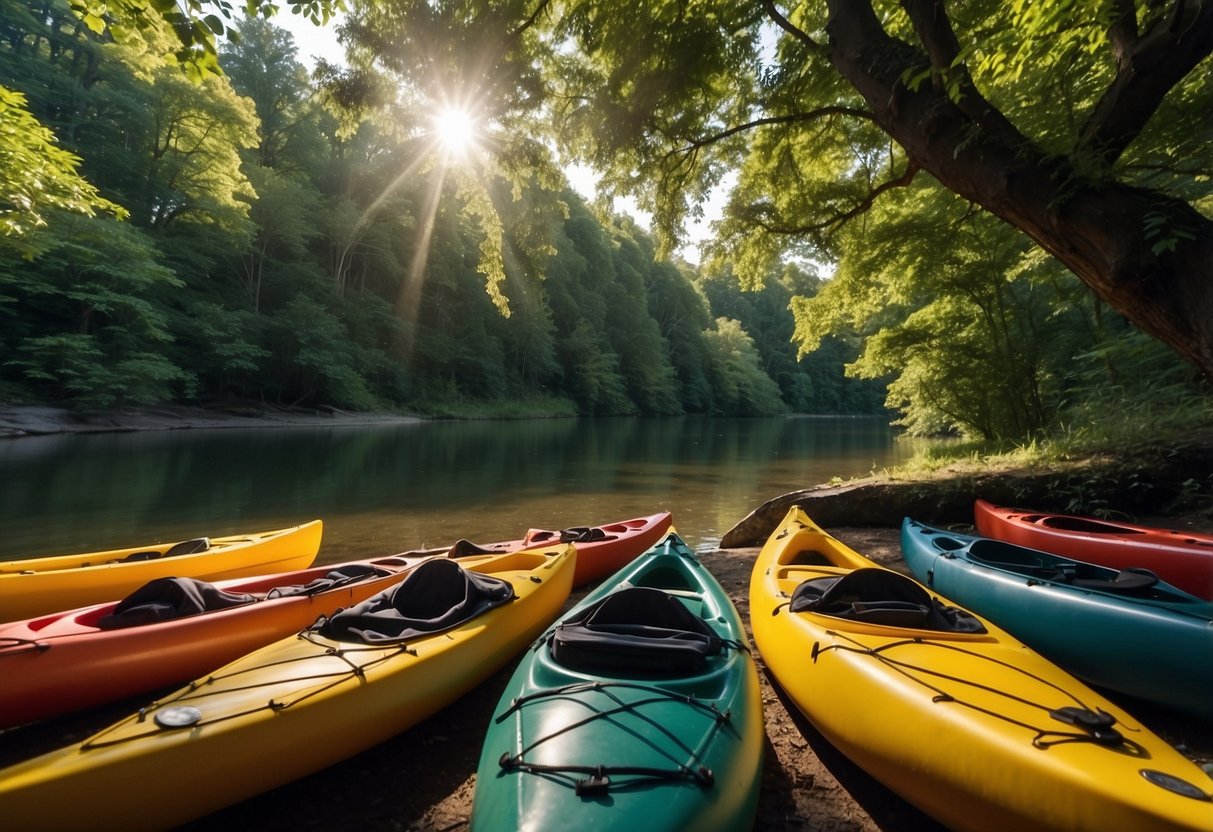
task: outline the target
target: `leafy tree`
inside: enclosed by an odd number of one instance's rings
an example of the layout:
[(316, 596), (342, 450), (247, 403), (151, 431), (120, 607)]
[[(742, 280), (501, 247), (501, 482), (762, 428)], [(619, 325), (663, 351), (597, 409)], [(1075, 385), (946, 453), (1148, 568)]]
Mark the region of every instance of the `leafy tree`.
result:
[(161, 287), (180, 286), (170, 272), (156, 261), (157, 253), (145, 234), (130, 226), (104, 217), (87, 218), (58, 215), (53, 219), (36, 264), (7, 259), (0, 261), (0, 306), (13, 319), (4, 371), (50, 399), (69, 398), (93, 406), (162, 401), (172, 397), (175, 382), (184, 381), (187, 375), (163, 354), (163, 346), (170, 338), (164, 310), (151, 299)]
[(712, 408), (712, 390), (710, 377), (711, 348), (708, 343), (706, 333), (713, 320), (706, 300), (688, 273), (669, 263), (655, 262), (649, 272), (647, 286), (649, 312), (667, 346), (667, 355), (675, 376), (675, 383), (682, 409), (691, 413), (709, 413)]
[(936, 188), (918, 183), (886, 198), (873, 211), (873, 226), (843, 231), (839, 272), (814, 297), (794, 299), (798, 339), (806, 350), (815, 348), (825, 335), (858, 332), (868, 337), (864, 352), (848, 369), (854, 375), (870, 378), (892, 377), (888, 404), (903, 409), (905, 423), (921, 433), (956, 428), (989, 438), (1022, 437), (1050, 424), (1062, 403), (1066, 365), (1075, 353), (1089, 348), (1088, 327), (1074, 296), (1078, 284), (1047, 258), (1031, 257), (1026, 240), (987, 215), (970, 212), (965, 204)]
[(726, 318), (717, 318), (714, 329), (708, 331), (707, 336), (711, 350), (714, 399), (714, 410), (721, 415), (773, 415), (787, 411), (775, 382), (763, 372), (759, 354), (752, 340), (737, 321)]
[(272, 168), (282, 173), (296, 172), (315, 164), (326, 150), (318, 122), (322, 115), (317, 95), (309, 83), (306, 71), (297, 59), (297, 50), (290, 33), (263, 19), (249, 18), (240, 23), (235, 32), (238, 39), (226, 45), (220, 53), (221, 67), (236, 91), (253, 102), (259, 126), (255, 157), (260, 166)]
[(29, 257), (38, 251), (31, 239), (33, 230), (47, 225), (46, 214), (49, 209), (61, 209), (91, 216), (101, 211), (122, 217), (126, 212), (122, 207), (103, 198), (93, 186), (78, 176), (80, 158), (59, 146), (52, 132), (38, 122), (27, 109), (25, 95), (0, 85), (0, 177), (0, 244), (13, 246)]

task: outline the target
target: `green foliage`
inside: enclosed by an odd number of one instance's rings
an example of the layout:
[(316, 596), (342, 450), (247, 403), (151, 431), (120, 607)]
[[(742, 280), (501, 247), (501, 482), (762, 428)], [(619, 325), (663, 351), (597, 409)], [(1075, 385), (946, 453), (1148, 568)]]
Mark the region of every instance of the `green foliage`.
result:
[(1, 373), (49, 399), (69, 398), (90, 406), (153, 402), (173, 398), (174, 382), (185, 380), (186, 374), (161, 352), (170, 338), (165, 311), (152, 299), (159, 290), (181, 286), (169, 270), (158, 263), (155, 247), (143, 233), (124, 223), (102, 217), (87, 218), (63, 214), (49, 218), (47, 235), (39, 242), (44, 252), (33, 262), (5, 258), (0, 261), (0, 306), (13, 321), (5, 340), (11, 356)]
[(742, 328), (739, 322), (726, 318), (718, 318), (715, 322), (715, 329), (708, 332), (708, 342), (711, 353), (711, 370), (714, 394), (714, 410), (718, 415), (738, 416), (776, 415), (787, 411), (780, 397), (779, 388), (762, 370), (760, 356), (751, 339)]
[[(403, 44), (389, 59), (395, 74), (433, 97), (433, 85), (486, 95), (495, 113), (529, 111), (554, 122), (561, 151), (595, 166), (604, 199), (628, 191), (655, 217), (664, 251), (678, 238), (680, 225), (731, 168), (739, 173), (711, 254), (747, 287), (758, 287), (790, 259), (838, 263), (843, 280), (826, 294), (795, 300), (803, 352), (810, 353), (826, 338), (871, 337), (887, 324), (898, 329), (867, 345), (852, 366), (855, 374), (874, 379), (895, 373), (901, 380), (892, 400), (920, 430), (944, 427), (993, 436), (1025, 436), (1048, 425), (1071, 393), (1063, 352), (1098, 337), (1092, 301), (1066, 306), (1078, 294), (1059, 268), (1033, 265), (1027, 238), (988, 230), (989, 219), (966, 221), (960, 213), (982, 207), (1038, 240), (1120, 313), (1163, 340), (1210, 375), (1208, 261), (1210, 186), (1210, 76), (1200, 68), (1212, 50), (1210, 6), (1175, 2), (972, 3), (959, 7), (863, 2), (780, 6), (667, 0), (636, 6), (582, 2), (536, 7), (512, 1), (475, 4), (393, 0), (365, 6), (376, 16), (354, 40), (374, 55), (395, 35)], [(459, 59), (480, 50), (493, 58), (463, 73)], [(800, 380), (783, 386), (804, 401), (813, 395)], [(859, 265), (880, 275), (881, 292), (866, 284)], [(964, 195), (967, 205), (943, 209), (948, 193)], [(953, 243), (946, 235), (964, 221), (968, 235)], [(871, 235), (887, 263), (866, 255)], [(888, 262), (905, 271), (908, 280), (890, 280)], [(991, 380), (1006, 373), (1011, 383), (1000, 393)]]
[(38, 122), (26, 108), (26, 96), (0, 84), (0, 246), (16, 247), (24, 256), (32, 256), (39, 251), (33, 236), (34, 229), (46, 226), (46, 211), (55, 208), (92, 216), (99, 211), (125, 216), (124, 208), (101, 197), (96, 188), (78, 175), (79, 157), (60, 147), (51, 131)]
[[(8, 395), (59, 400), (91, 408), (171, 400), (243, 400), (284, 405), (328, 405), (357, 409), (404, 407), (445, 415), (772, 413), (785, 409), (766, 368), (789, 352), (785, 284), (776, 280), (755, 321), (765, 339), (782, 337), (780, 348), (760, 347), (733, 322), (717, 325), (692, 270), (657, 259), (657, 243), (631, 220), (598, 213), (567, 187), (547, 149), (522, 134), (523, 108), (503, 110), (490, 165), (442, 168), (418, 128), (426, 122), (412, 87), (381, 108), (338, 117), (328, 112), (297, 62), (290, 37), (261, 20), (244, 21), (220, 56), (230, 74), (189, 80), (178, 71), (171, 32), (150, 28), (116, 39), (84, 28), (55, 0), (50, 18), (5, 15), (0, 43), (0, 82), (31, 92), (29, 113), (60, 131), (62, 148), (80, 158), (79, 169), (131, 214), (129, 223), (46, 210), (44, 227), (21, 238), (36, 259), (25, 262), (14, 248), (0, 250), (0, 388)], [(793, 375), (788, 389), (805, 390), (804, 374)]]
[(159, 355), (148, 352), (127, 353), (116, 360), (99, 346), (100, 338), (84, 333), (64, 333), (30, 338), (21, 342), (14, 357), (5, 362), (5, 369), (52, 399), (67, 399), (79, 406), (90, 408), (108, 408), (124, 405), (150, 404), (163, 401), (171, 396), (171, 383), (181, 378), (181, 371)]

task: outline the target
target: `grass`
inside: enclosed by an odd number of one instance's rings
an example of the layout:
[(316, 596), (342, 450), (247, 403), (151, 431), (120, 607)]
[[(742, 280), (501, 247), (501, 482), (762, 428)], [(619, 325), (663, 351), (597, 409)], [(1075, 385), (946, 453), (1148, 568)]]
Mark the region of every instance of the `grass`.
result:
[(887, 474), (894, 477), (922, 477), (945, 471), (1049, 467), (1094, 457), (1132, 455), (1136, 451), (1213, 435), (1213, 397), (1184, 388), (1184, 393), (1170, 388), (1155, 395), (1142, 391), (1132, 395), (1119, 390), (1111, 390), (1087, 400), (1064, 412), (1052, 428), (1020, 442), (998, 442), (969, 439), (948, 440), (930, 444), (905, 464)]

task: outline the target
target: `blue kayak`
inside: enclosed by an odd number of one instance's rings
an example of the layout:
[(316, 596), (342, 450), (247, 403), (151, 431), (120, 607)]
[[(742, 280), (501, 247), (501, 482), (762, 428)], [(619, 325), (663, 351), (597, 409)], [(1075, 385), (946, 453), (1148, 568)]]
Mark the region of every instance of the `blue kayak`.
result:
[(1173, 708), (1213, 722), (1213, 604), (1164, 582), (1144, 568), (1112, 569), (1000, 541), (934, 528), (906, 518), (901, 527), (901, 550), (910, 569), (917, 578), (948, 599), (994, 622), (1034, 649), (1091, 684)]

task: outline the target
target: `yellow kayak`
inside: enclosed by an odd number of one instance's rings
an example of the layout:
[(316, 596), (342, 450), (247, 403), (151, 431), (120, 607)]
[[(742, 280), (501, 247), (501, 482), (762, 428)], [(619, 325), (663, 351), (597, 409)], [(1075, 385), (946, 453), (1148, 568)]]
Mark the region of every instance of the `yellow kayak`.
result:
[(318, 554), (322, 533), (322, 521), (316, 520), (305, 524), (278, 530), (212, 538), (206, 538), (78, 554), (43, 557), (0, 562), (0, 621), (12, 621), (119, 599), (152, 579), (168, 576), (215, 580), (297, 570), (309, 567)]
[[(559, 613), (571, 590), (576, 554), (573, 545), (563, 545), (504, 554), (426, 561), (395, 586), (296, 635), (253, 652), (76, 744), (0, 771), (0, 816), (4, 830), (161, 829), (173, 827), (316, 771), (366, 749), (410, 727), (475, 687), (523, 650)], [(386, 633), (375, 630), (404, 621), (410, 626)]]
[(1213, 830), (1213, 779), (1117, 706), (985, 620), (954, 607), (904, 575), (882, 567), (851, 550), (812, 523), (800, 508), (794, 506), (759, 553), (750, 582), (750, 613), (754, 640), (771, 675), (824, 737), (891, 789), (953, 830), (1191, 830)]

